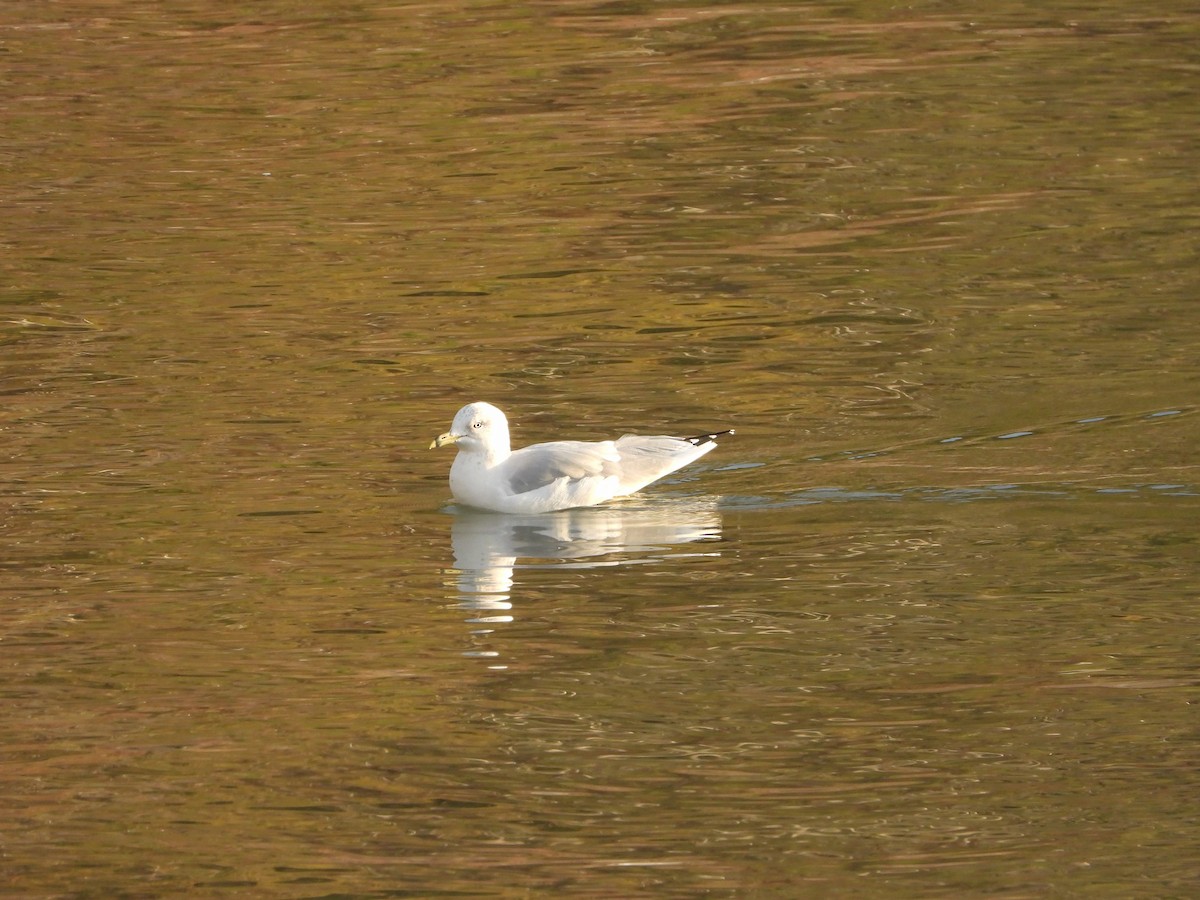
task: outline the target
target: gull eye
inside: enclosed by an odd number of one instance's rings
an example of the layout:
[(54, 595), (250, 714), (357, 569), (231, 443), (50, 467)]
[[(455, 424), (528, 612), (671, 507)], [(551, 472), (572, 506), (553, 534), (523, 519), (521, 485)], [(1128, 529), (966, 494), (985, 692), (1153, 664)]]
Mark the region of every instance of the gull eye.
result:
[(478, 429), (482, 427), (484, 423), (481, 421), (477, 421), (472, 424), (472, 428)]

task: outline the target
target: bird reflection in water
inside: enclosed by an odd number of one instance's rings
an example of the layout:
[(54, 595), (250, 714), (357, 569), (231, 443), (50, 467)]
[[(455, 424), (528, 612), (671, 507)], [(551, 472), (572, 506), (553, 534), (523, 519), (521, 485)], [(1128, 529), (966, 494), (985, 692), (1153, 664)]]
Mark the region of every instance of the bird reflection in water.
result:
[[(648, 563), (680, 555), (717, 555), (671, 552), (673, 546), (720, 539), (721, 521), (715, 497), (705, 497), (673, 500), (660, 497), (650, 500), (635, 499), (624, 503), (531, 515), (518, 515), (483, 511), (453, 506), (454, 519), (451, 533), (454, 557), (454, 583), (460, 605), (473, 613), (468, 620), (477, 636), (492, 634), (495, 625), (513, 621), (513, 594), (519, 588), (515, 573), (522, 569), (563, 568), (586, 569)], [(496, 657), (497, 651), (469, 650), (468, 656)]]

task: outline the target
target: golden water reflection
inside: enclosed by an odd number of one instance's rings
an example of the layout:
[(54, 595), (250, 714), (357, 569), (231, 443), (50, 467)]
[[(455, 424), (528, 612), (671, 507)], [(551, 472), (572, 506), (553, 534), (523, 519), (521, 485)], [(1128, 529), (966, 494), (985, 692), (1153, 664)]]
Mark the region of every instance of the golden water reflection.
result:
[[(0, 754), (4, 889), (19, 896), (325, 896), (434, 895), (684, 897), (1190, 896), (1194, 892), (1196, 619), (1200, 341), (1196, 280), (1200, 111), (1194, 92), (1200, 14), (1183, 4), (984, 4), (804, 3), (351, 3), (59, 0), (0, 5), (5, 121), (0, 156)], [(738, 434), (687, 486), (721, 498), (676, 502), (672, 487), (631, 504), (523, 523), (444, 511), (447, 461), (423, 449), (457, 407), (481, 395), (513, 410), (518, 443), (654, 428), (736, 426)]]

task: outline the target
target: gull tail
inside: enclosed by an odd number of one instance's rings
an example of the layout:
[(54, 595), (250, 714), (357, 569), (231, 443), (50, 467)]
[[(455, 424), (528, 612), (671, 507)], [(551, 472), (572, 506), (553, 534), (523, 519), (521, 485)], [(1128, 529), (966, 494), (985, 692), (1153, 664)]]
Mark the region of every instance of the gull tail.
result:
[(697, 446), (703, 446), (711, 443), (715, 443), (715, 438), (725, 435), (733, 435), (735, 432), (733, 428), (727, 430), (710, 433), (706, 433), (680, 439)]

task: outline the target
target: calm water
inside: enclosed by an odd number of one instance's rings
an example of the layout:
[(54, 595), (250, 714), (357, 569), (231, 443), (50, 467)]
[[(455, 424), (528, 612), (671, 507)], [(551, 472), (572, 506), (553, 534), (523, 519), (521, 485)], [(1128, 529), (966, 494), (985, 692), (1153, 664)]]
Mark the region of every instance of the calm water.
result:
[[(1158, 897), (1191, 897), (1200, 874), (1196, 727), (1200, 349), (1196, 236), (1200, 231), (1200, 14), (1189, 4), (954, 4), (254, 3), (60, 1), (0, 9), (0, 892), (6, 896)], [(424, 449), (463, 403), (480, 398), (507, 409), (517, 442), (736, 427), (716, 453), (639, 497), (605, 508), (523, 518), (455, 510), (445, 481), (452, 455)]]

